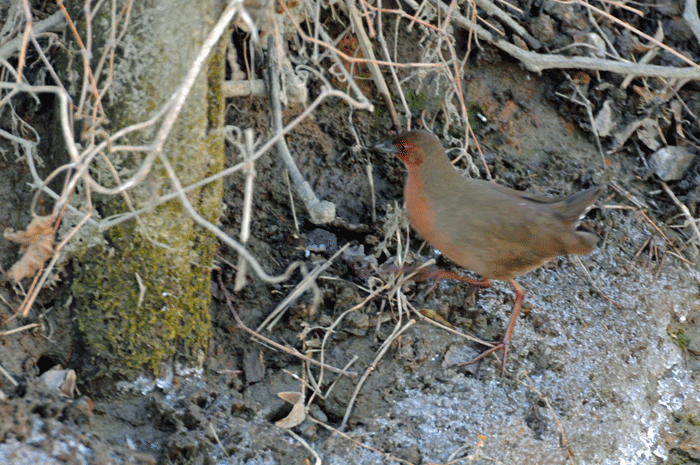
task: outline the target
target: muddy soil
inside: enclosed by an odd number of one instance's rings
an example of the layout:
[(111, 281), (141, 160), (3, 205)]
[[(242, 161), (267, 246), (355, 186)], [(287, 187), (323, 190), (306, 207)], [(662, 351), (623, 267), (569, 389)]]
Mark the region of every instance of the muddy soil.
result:
[[(679, 260), (659, 232), (678, 238), (668, 225), (675, 210), (653, 177), (645, 178), (638, 159), (620, 151), (601, 158), (590, 134), (584, 133), (554, 94), (566, 80), (558, 72), (537, 76), (510, 62), (488, 60), (470, 68), (463, 86), (488, 122), (478, 133), (488, 168), (498, 183), (543, 194), (564, 195), (594, 184), (609, 183), (605, 195), (585, 220), (602, 237), (595, 251), (579, 259), (565, 256), (517, 280), (527, 289), (525, 309), (515, 331), (504, 378), (495, 356), (471, 366), (459, 366), (483, 349), (461, 334), (496, 340), (502, 335), (515, 294), (505, 282), (481, 291), (445, 280), (427, 294), (432, 282), (406, 282), (398, 292), (369, 296), (371, 290), (398, 278), (395, 270), (378, 274), (374, 267), (393, 263), (400, 245), (414, 265), (435, 258), (442, 267), (453, 266), (407, 228), (401, 206), (404, 169), (400, 162), (357, 148), (348, 125), (352, 123), (367, 145), (392, 137), (384, 112), (352, 115), (330, 101), (288, 135), (288, 142), (299, 167), (320, 198), (336, 203), (338, 221), (322, 227), (313, 225), (300, 202), (290, 200), (281, 162), (273, 152), (256, 163), (254, 218), (249, 248), (269, 273), (281, 273), (292, 261), (301, 260), (309, 271), (326, 262), (339, 247), (348, 246), (317, 279), (318, 295), (308, 291), (292, 303), (273, 328), (260, 330), (261, 335), (315, 356), (323, 346), (325, 364), (358, 373), (354, 378), (302, 365), (301, 359), (260, 342), (239, 328), (213, 275), (213, 334), (209, 354), (200, 371), (175, 366), (156, 381), (147, 377), (100, 392), (80, 384), (66, 397), (38, 377), (57, 364), (67, 365), (78, 345), (69, 296), (60, 284), (43, 292), (34, 314), (24, 322), (13, 315), (19, 296), (10, 286), (0, 289), (3, 331), (38, 321), (43, 326), (1, 337), (2, 365), (19, 384), (0, 376), (0, 388), (5, 395), (0, 420), (0, 463), (183, 464), (265, 464), (318, 463), (333, 464), (424, 463), (618, 464), (700, 463), (700, 345), (700, 303), (696, 264)], [(250, 275), (247, 287), (231, 296), (232, 305), (248, 328), (256, 329), (304, 277), (298, 273), (289, 282), (271, 286)], [(24, 224), (31, 193), (20, 188), (29, 178), (24, 165), (1, 159), (2, 228)], [(239, 98), (228, 109), (229, 124), (251, 127), (263, 135), (269, 123), (269, 108), (265, 99)], [(315, 396), (302, 423), (288, 430), (276, 426), (293, 408), (277, 396), (282, 392), (303, 392), (310, 398), (309, 380), (320, 380), (322, 396)], [(244, 177), (227, 179), (222, 225), (229, 234), (238, 237)], [(219, 264), (226, 288), (233, 289), (235, 254), (222, 247)], [(0, 240), (1, 265), (6, 271), (18, 255), (16, 248)], [(408, 304), (423, 313), (400, 312), (396, 299), (400, 293)], [(625, 192), (649, 206), (646, 218)], [(449, 328), (438, 327), (421, 316), (426, 314)], [(697, 168), (687, 174), (685, 183), (698, 178)], [(238, 163), (232, 150), (227, 163)], [(299, 113), (289, 108), (287, 118)]]

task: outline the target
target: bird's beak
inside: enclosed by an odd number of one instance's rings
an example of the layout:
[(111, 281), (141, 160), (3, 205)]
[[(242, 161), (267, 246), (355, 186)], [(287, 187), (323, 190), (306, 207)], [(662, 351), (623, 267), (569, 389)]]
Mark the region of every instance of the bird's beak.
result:
[(392, 141), (387, 141), (380, 143), (372, 146), (369, 148), (375, 151), (385, 153), (398, 154), (398, 149), (393, 145)]

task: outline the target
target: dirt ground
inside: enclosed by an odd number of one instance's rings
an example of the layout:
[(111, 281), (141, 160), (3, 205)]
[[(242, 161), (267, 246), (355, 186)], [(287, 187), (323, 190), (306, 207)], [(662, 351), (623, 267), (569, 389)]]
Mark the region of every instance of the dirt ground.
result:
[[(313, 225), (298, 199), (293, 209), (285, 182), (279, 179), (284, 166), (274, 152), (256, 162), (255, 201), (249, 249), (269, 273), (281, 273), (297, 259), (309, 270), (326, 263), (339, 248), (348, 246), (317, 278), (318, 296), (308, 290), (292, 303), (272, 329), (258, 331), (274, 341), (314, 355), (323, 347), (324, 363), (357, 373), (355, 378), (303, 365), (299, 358), (262, 343), (238, 327), (213, 273), (213, 338), (201, 370), (174, 366), (158, 379), (144, 377), (97, 394), (78, 379), (75, 393), (68, 372), (63, 395), (45, 373), (59, 363), (80, 373), (80, 367), (67, 365), (81, 345), (65, 282), (43, 291), (32, 315), (24, 321), (11, 311), (22, 298), (9, 284), (0, 289), (0, 330), (6, 331), (40, 321), (40, 327), (0, 336), (1, 364), (18, 384), (0, 375), (0, 390), (8, 397), (0, 401), (0, 464), (308, 464), (429, 464), (653, 464), (700, 463), (700, 299), (697, 262), (683, 263), (662, 234), (678, 245), (684, 232), (669, 226), (683, 223), (675, 206), (640, 159), (623, 150), (601, 157), (582, 115), (555, 94), (565, 90), (567, 81), (559, 71), (538, 76), (501, 57), (488, 57), (468, 67), (463, 90), (487, 122), (477, 133), (490, 173), (500, 184), (541, 194), (562, 195), (605, 182), (605, 194), (584, 221), (600, 235), (598, 247), (586, 257), (562, 257), (517, 280), (527, 291), (524, 310), (514, 334), (504, 378), (495, 356), (473, 366), (458, 366), (482, 350), (462, 333), (493, 341), (501, 338), (515, 294), (506, 282), (482, 291), (444, 280), (430, 293), (431, 282), (407, 282), (392, 293), (371, 294), (374, 289), (397, 282), (393, 262), (407, 247), (409, 263), (420, 264), (434, 257), (441, 266), (456, 269), (408, 228), (401, 206), (405, 170), (399, 161), (357, 147), (349, 128), (352, 124), (367, 146), (393, 137), (385, 109), (371, 114), (355, 112), (349, 122), (346, 109), (328, 101), (286, 137), (300, 170), (319, 197), (336, 204), (338, 220), (326, 226)], [(250, 274), (248, 286), (231, 296), (232, 305), (248, 328), (256, 329), (304, 278), (299, 272), (289, 282), (269, 286)], [(26, 165), (0, 157), (0, 227), (27, 224), (26, 209), (32, 197)], [(264, 134), (269, 123), (268, 101), (247, 97), (230, 100), (226, 121)], [(222, 226), (233, 238), (239, 234), (244, 175), (226, 179)], [(309, 400), (311, 379), (318, 381), (323, 397), (315, 396), (302, 423), (288, 430), (275, 425), (290, 414), (293, 405), (277, 397), (280, 392), (303, 392)], [(697, 163), (677, 182), (668, 185), (690, 204), (700, 180)], [(222, 246), (218, 260), (222, 279), (232, 293), (237, 255)], [(5, 240), (0, 241), (0, 265), (6, 271), (17, 258), (17, 247)], [(422, 313), (400, 312), (396, 299), (402, 298)], [(300, 112), (292, 106), (285, 115), (290, 119)], [(230, 151), (227, 165), (239, 162)], [(448, 327), (436, 326), (424, 314)]]

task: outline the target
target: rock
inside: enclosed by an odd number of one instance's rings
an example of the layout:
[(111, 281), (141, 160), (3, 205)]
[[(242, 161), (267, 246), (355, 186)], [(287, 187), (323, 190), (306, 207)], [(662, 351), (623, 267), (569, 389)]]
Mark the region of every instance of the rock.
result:
[(677, 146), (666, 146), (653, 153), (650, 160), (652, 168), (657, 176), (664, 181), (674, 181), (682, 179), (695, 158), (694, 154), (690, 153), (685, 147)]
[(606, 137), (610, 135), (615, 127), (614, 114), (610, 101), (612, 101), (609, 99), (604, 102), (603, 106), (600, 111), (595, 117), (594, 122), (594, 126), (597, 132), (600, 137)]
[(317, 228), (310, 232), (305, 238), (305, 247), (307, 251), (307, 257), (309, 252), (319, 252), (332, 253), (338, 250), (337, 237), (332, 233), (323, 229)]

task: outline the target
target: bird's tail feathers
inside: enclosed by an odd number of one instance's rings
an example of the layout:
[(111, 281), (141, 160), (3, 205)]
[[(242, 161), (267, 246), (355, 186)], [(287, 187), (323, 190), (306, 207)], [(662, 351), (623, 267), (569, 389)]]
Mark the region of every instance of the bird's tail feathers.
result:
[(604, 186), (600, 185), (598, 186), (594, 186), (585, 190), (572, 195), (558, 202), (557, 209), (559, 214), (568, 221), (572, 223), (578, 223), (592, 206), (592, 205), (598, 198)]

